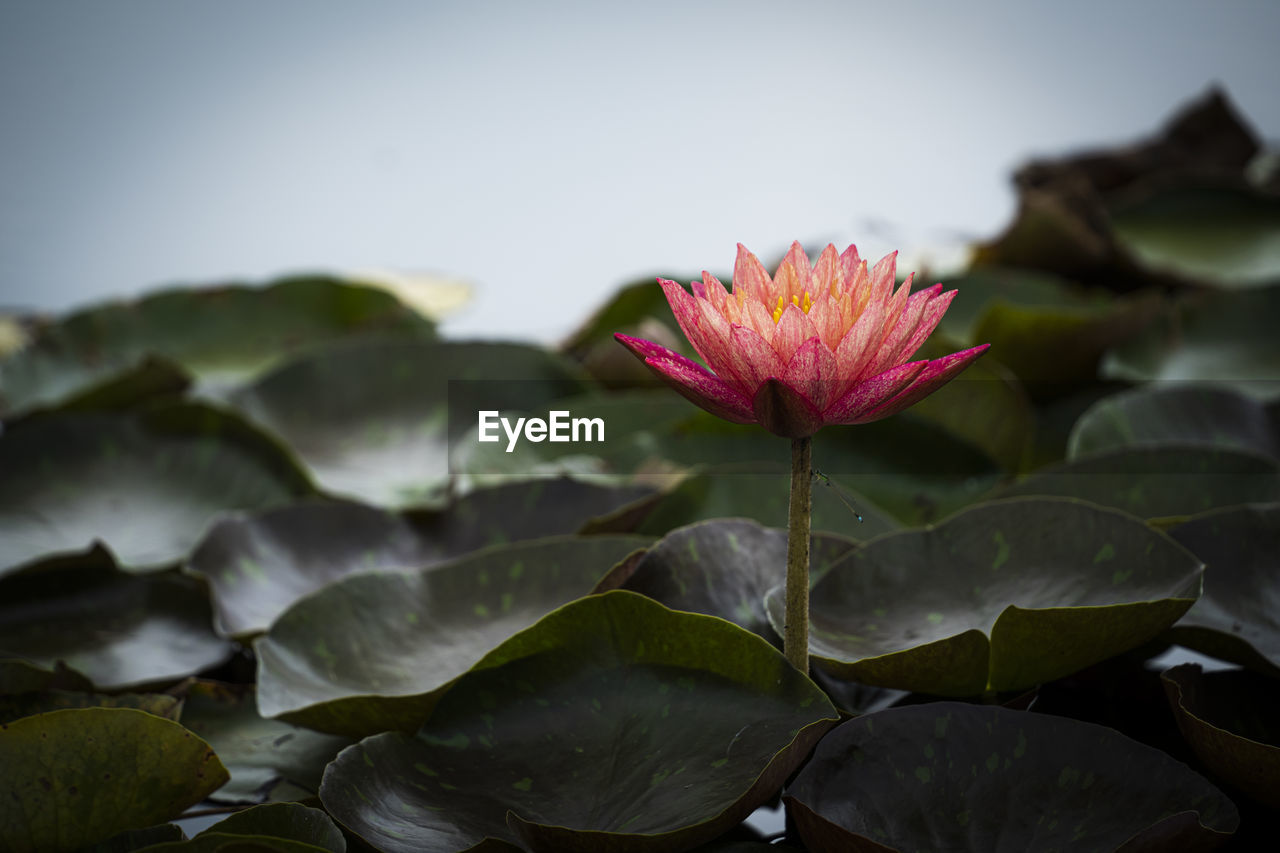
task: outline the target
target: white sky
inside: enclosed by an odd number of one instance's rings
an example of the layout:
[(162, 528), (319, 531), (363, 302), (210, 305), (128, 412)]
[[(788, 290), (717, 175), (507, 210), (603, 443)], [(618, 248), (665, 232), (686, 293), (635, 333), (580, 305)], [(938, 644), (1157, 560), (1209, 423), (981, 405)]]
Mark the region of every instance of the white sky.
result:
[(865, 254), (951, 245), (998, 232), (1014, 210), (1009, 173), (1024, 157), (1134, 139), (1154, 131), (1175, 107), (1217, 81), (1265, 137), (1280, 138), (1280, 2), (1107, 0), (940, 3), (904, 2), (339, 2), (264, 0), (0, 0), (0, 304), (53, 310), (175, 283), (260, 279), (293, 271), (383, 268), (438, 272), (476, 282), (476, 298), (445, 327), (453, 335), (553, 340), (568, 331), (619, 283), (645, 274), (730, 269), (737, 241), (768, 257), (799, 238), (814, 251), (827, 241), (856, 242)]

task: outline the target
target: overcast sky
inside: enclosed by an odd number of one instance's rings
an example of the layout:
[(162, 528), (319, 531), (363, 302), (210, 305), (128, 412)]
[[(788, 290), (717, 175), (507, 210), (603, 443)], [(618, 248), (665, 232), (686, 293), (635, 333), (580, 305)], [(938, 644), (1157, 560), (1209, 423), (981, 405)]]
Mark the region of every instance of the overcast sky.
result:
[(446, 327), (455, 335), (555, 340), (624, 280), (659, 271), (728, 270), (738, 241), (769, 257), (799, 238), (814, 251), (827, 241), (856, 242), (865, 254), (945, 248), (998, 232), (1013, 212), (1009, 173), (1024, 157), (1134, 139), (1154, 131), (1177, 105), (1220, 82), (1261, 135), (1280, 139), (1279, 2), (1090, 0), (1071, 2), (563, 2), (322, 2), (318, 0), (0, 0), (0, 304), (51, 310), (176, 283), (261, 279), (292, 271), (385, 268), (443, 273), (475, 282), (475, 299)]

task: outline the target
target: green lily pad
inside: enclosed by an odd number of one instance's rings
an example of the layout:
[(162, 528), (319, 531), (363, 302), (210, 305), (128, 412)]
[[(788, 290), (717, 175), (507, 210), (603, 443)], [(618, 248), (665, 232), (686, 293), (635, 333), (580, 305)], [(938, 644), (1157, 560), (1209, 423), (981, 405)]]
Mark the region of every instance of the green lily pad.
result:
[(1280, 428), (1265, 407), (1252, 398), (1227, 389), (1176, 384), (1148, 386), (1103, 398), (1084, 413), (1072, 430), (1067, 451), (1070, 458), (1132, 446), (1195, 445), (1240, 449), (1280, 459)]
[(98, 693), (63, 690), (45, 690), (37, 692), (27, 692), (15, 695), (0, 695), (0, 724), (35, 714), (71, 708), (133, 708), (158, 716), (177, 721), (182, 710), (182, 701), (175, 696), (161, 693), (126, 693), (113, 695)]
[[(649, 535), (662, 535), (691, 523), (718, 518), (748, 518), (770, 527), (786, 527), (789, 501), (790, 475), (780, 469), (771, 474), (735, 466), (710, 466), (680, 481), (659, 496), (643, 499), (644, 507), (636, 530)], [(901, 527), (900, 523), (868, 500), (836, 483), (831, 484), (816, 478), (812, 488), (812, 529), (833, 532), (862, 540)]]
[[(968, 696), (1025, 689), (1064, 676), (1151, 640), (1185, 613), (1199, 593), (1202, 564), (1173, 540), (1122, 513), (1073, 500), (1028, 498), (982, 504), (960, 512), (938, 525), (879, 537), (837, 561), (811, 591), (810, 652), (816, 665), (838, 676), (867, 684), (946, 696)], [(779, 634), (785, 617), (781, 588), (774, 588), (767, 597), (768, 616)]]
[(1199, 759), (1215, 777), (1272, 809), (1280, 809), (1280, 729), (1274, 709), (1280, 706), (1280, 683), (1242, 670), (1203, 673), (1197, 664), (1184, 664), (1166, 671), (1161, 676), (1169, 703), (1182, 733)]
[(938, 702), (877, 712), (845, 722), (821, 741), (812, 759), (786, 790), (784, 800), (809, 850), (817, 851), (886, 851), (931, 849), (979, 853), (1000, 850), (1064, 850), (1099, 853), (1122, 850), (1204, 851), (1223, 843), (1240, 825), (1236, 807), (1210, 782), (1163, 753), (1102, 726), (1054, 716), (950, 702)]
[(990, 342), (992, 355), (1021, 379), (1036, 398), (1052, 398), (1096, 377), (1103, 353), (1141, 330), (1154, 316), (1158, 304), (1152, 296), (1118, 297), (1096, 290), (1083, 290), (1053, 276), (1021, 269), (981, 267), (964, 276), (943, 280), (944, 287), (958, 292), (939, 326), (942, 332), (968, 346)]
[(369, 738), (343, 752), (326, 773), (320, 794), (326, 809), (348, 828), (382, 851), (456, 851), (489, 839), (539, 850), (573, 851), (686, 849), (719, 836), (770, 797), (836, 717), (823, 693), (762, 639), (718, 618), (670, 610), (634, 592), (614, 591), (567, 604), (495, 649), (455, 684), (416, 736), (392, 732)]
[(639, 488), (611, 488), (562, 479), (511, 484), (472, 492), (437, 512), (421, 512), (408, 516), (350, 502), (306, 503), (225, 519), (210, 531), (187, 563), (188, 568), (207, 579), (213, 591), (217, 629), (225, 635), (243, 637), (261, 632), (295, 600), (351, 573), (379, 569), (418, 570), (487, 545), (575, 532), (592, 516), (623, 505), (649, 492)]
[(1252, 287), (1280, 281), (1280, 198), (1239, 187), (1183, 186), (1152, 193), (1135, 202), (1110, 210), (1115, 240), (1149, 268), (1224, 287)]
[(102, 382), (116, 382), (136, 372), (149, 356), (160, 356), (196, 377), (199, 391), (218, 394), (260, 373), (287, 356), (310, 346), (351, 336), (392, 335), (434, 338), (434, 325), (382, 290), (326, 276), (285, 278), (267, 287), (232, 286), (161, 291), (136, 301), (107, 303), (80, 311), (39, 329), (31, 344), (0, 363), (0, 414), (74, 401)]
[(287, 503), (311, 491), (306, 479), (280, 447), (234, 416), (205, 406), (179, 403), (134, 414), (56, 413), (26, 419), (0, 436), (0, 560), (0, 575), (49, 557), (83, 552), (102, 541), (126, 569), (151, 570), (175, 564), (186, 556), (219, 513), (235, 509), (256, 509)]
[(214, 634), (210, 626), (211, 614), (207, 594), (196, 580), (171, 573), (132, 575), (99, 565), (69, 565), (20, 573), (0, 580), (0, 656), (17, 656), (41, 666), (58, 666), (62, 661), (89, 678), (100, 689), (116, 689), (175, 680), (221, 663), (231, 656), (235, 647)]
[[(202, 831), (192, 841), (197, 841), (224, 836), (248, 836), (254, 839), (289, 840), (303, 843), (317, 849), (338, 853), (345, 853), (347, 846), (344, 836), (326, 813), (318, 809), (295, 803), (275, 803), (256, 806), (234, 814)], [(218, 849), (210, 845), (209, 850)]]
[(1139, 518), (1167, 518), (1191, 515), (1212, 509), (1248, 503), (1280, 501), (1280, 464), (1274, 459), (1243, 450), (1188, 445), (1184, 446), (1131, 447), (1097, 453), (1038, 471), (998, 492), (1000, 497), (1041, 495), (1073, 497), (1121, 509)]
[(1280, 348), (1275, 346), (1274, 331), (1280, 319), (1280, 285), (1234, 292), (1192, 292), (1182, 294), (1167, 311), (1138, 336), (1109, 353), (1101, 369), (1105, 376), (1134, 381), (1190, 382), (1219, 384), (1267, 402), (1280, 398)]
[(261, 715), (332, 733), (356, 737), (389, 730), (412, 731), (420, 726), (443, 691), (489, 651), (557, 606), (590, 592), (598, 580), (628, 554), (649, 544), (648, 538), (629, 536), (560, 537), (484, 549), (446, 564), (415, 572), (373, 572), (348, 576), (299, 601), (283, 613), (255, 645), (259, 663), (258, 702)]
[(317, 793), (324, 767), (343, 748), (351, 744), (351, 739), (323, 734), (278, 721), (263, 719), (258, 713), (252, 686), (199, 681), (188, 687), (183, 704), (181, 722), (213, 747), (230, 773), (230, 781), (208, 798), (218, 802), (259, 803), (284, 793), (306, 796)]
[(535, 410), (556, 399), (586, 390), (574, 367), (551, 353), (532, 346), (502, 343), (437, 343), (393, 341), (332, 347), (292, 361), (231, 396), (236, 407), (284, 438), (304, 462), (321, 488), (334, 495), (392, 507), (441, 505), (447, 495), (452, 441), (476, 428), (479, 410)]
[(18, 853), (53, 853), (69, 851), (110, 838), (125, 830), (138, 829), (173, 819), (226, 781), (227, 773), (210, 747), (177, 723), (133, 709), (87, 708), (48, 712), (0, 725), (0, 765), (6, 769), (0, 780), (0, 831), (4, 849)]
[[(720, 616), (774, 643), (776, 638), (764, 608), (764, 595), (772, 588), (786, 581), (787, 533), (783, 530), (765, 528), (748, 519), (716, 519), (676, 529), (644, 553), (621, 588), (638, 592), (674, 609)], [(811, 578), (818, 579), (832, 563), (857, 546), (853, 540), (831, 534), (817, 533), (811, 539)]]
[(1204, 589), (1201, 598), (1169, 632), (1170, 640), (1213, 656), (1241, 664), (1280, 677), (1280, 545), (1280, 503), (1236, 507), (1203, 514), (1168, 530), (1169, 535), (1206, 563)]

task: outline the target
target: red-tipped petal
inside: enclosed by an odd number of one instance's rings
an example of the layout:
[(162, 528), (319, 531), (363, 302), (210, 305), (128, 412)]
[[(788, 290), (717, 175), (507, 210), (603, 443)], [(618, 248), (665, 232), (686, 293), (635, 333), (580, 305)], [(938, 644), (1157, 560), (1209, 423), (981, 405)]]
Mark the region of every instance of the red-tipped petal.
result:
[(930, 361), (915, 378), (910, 385), (900, 391), (890, 399), (868, 412), (856, 422), (864, 423), (884, 418), (904, 410), (935, 391), (948, 382), (986, 351), (990, 345), (985, 344)]
[(743, 382), (737, 387), (744, 395), (752, 396), (765, 380), (782, 375), (785, 366), (769, 342), (754, 330), (741, 326), (732, 326), (731, 331), (731, 346), (735, 355), (734, 366)]
[(823, 413), (825, 419), (828, 423), (839, 424), (861, 423), (865, 414), (876, 409), (904, 389), (926, 368), (929, 362), (920, 361), (900, 365), (857, 383)]
[(759, 389), (754, 396), (752, 404), (755, 420), (771, 432), (789, 438), (800, 438), (812, 435), (823, 425), (823, 417), (805, 396), (779, 379), (769, 378)]
[(787, 304), (773, 332), (771, 343), (780, 360), (785, 364), (790, 361), (798, 348), (807, 340), (818, 336), (818, 330), (805, 312), (794, 304)]
[(817, 411), (822, 412), (842, 384), (839, 377), (836, 358), (829, 348), (817, 337), (811, 337), (799, 346), (787, 364), (781, 379), (798, 392), (807, 398)]
[(657, 376), (695, 404), (712, 414), (733, 422), (747, 424), (757, 422), (747, 399), (719, 378), (688, 358), (655, 343), (621, 334), (615, 334), (615, 338), (646, 364)]
[(658, 282), (661, 286), (679, 326), (697, 353), (713, 368), (719, 368), (717, 356), (724, 351), (726, 343), (724, 330), (717, 330), (704, 315), (702, 307), (706, 302), (689, 293), (678, 282), (659, 278)]

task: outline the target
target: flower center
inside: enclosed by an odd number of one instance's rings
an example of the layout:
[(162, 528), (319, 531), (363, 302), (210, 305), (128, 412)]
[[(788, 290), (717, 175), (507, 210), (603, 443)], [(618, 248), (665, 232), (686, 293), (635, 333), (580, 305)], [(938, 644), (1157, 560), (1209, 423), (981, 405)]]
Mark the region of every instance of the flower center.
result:
[[(791, 304), (801, 308), (804, 313), (808, 314), (812, 306), (812, 299), (807, 289), (803, 295), (803, 302), (799, 296), (792, 296), (791, 300)], [(781, 294), (778, 298), (776, 306), (772, 314), (773, 321), (777, 324), (780, 320), (786, 306), (784, 298)]]

